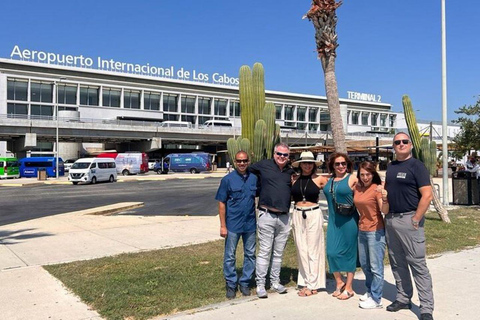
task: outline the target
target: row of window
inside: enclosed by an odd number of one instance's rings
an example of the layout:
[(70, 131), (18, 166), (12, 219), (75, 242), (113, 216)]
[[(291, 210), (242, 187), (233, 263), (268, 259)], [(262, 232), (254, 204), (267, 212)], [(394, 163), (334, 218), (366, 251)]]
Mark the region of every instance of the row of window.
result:
[[(394, 115), (381, 114), (372, 112), (348, 111), (349, 124), (358, 125), (366, 125), (386, 127), (387, 125), (387, 118), (389, 121), (389, 127), (395, 127), (396, 116)], [(351, 118), (349, 117), (351, 113)], [(361, 118), (359, 117), (361, 113)], [(368, 122), (370, 118), (370, 123)], [(360, 122), (361, 119), (361, 124)]]

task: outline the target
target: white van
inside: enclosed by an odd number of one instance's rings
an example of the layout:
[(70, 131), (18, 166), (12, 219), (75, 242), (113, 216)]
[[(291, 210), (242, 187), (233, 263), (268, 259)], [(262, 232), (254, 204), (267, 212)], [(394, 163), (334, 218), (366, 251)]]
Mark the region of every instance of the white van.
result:
[(70, 169), (68, 177), (69, 181), (76, 185), (80, 182), (85, 183), (89, 183), (94, 184), (100, 181), (106, 181), (113, 182), (117, 180), (117, 176), (116, 165), (115, 160), (111, 158), (83, 158), (77, 160)]
[(187, 128), (191, 129), (192, 128), (192, 124), (191, 122), (183, 121), (165, 121), (161, 123), (161, 127), (166, 128)]
[(231, 121), (225, 120), (208, 120), (204, 123), (203, 128), (233, 128), (233, 124)]

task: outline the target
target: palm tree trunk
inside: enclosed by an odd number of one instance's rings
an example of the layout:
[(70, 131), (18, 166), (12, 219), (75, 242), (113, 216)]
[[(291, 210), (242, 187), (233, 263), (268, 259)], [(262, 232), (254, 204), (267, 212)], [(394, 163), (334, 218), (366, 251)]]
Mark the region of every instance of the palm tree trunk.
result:
[(449, 223), (451, 222), (448, 215), (448, 212), (443, 205), (440, 200), (439, 194), (438, 194), (433, 181), (432, 177), (431, 176), (430, 180), (432, 188), (433, 197), (432, 201), (435, 208), (440, 218), (443, 222)]
[(335, 150), (337, 152), (347, 153), (343, 123), (341, 115), (337, 83), (335, 72), (335, 55), (322, 55), (321, 60), (322, 66), (324, 73), (325, 86), (326, 90), (327, 101), (331, 122), (332, 133)]

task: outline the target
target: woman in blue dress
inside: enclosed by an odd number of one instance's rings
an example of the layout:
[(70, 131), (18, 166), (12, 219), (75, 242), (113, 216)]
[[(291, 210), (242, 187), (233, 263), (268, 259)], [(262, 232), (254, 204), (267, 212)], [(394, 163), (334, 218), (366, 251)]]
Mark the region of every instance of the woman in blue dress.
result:
[[(332, 175), (323, 190), (327, 200), (329, 213), (327, 232), (327, 259), (330, 273), (333, 273), (336, 281), (336, 290), (331, 295), (341, 300), (346, 300), (353, 297), (354, 293), (352, 285), (357, 263), (358, 229), (358, 214), (353, 206), (353, 190), (358, 179), (352, 173), (353, 164), (346, 154), (340, 153), (333, 153), (329, 158), (328, 163), (328, 167)], [(344, 281), (341, 272), (346, 272), (346, 280)], [(337, 206), (344, 205), (342, 209)]]

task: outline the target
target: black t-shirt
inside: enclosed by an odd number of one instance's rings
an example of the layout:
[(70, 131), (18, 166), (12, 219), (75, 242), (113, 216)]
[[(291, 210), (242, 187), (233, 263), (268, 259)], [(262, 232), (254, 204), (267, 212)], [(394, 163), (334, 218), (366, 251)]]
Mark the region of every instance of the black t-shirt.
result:
[(260, 185), (259, 207), (263, 205), (268, 207), (273, 208), (285, 213), (289, 211), (290, 206), (291, 186), (291, 175), (295, 173), (291, 167), (287, 165), (281, 171), (280, 169), (273, 159), (266, 159), (258, 162), (250, 166), (248, 170), (257, 175)]
[(424, 164), (420, 161), (412, 157), (404, 161), (400, 161), (396, 160), (390, 163), (387, 169), (386, 176), (386, 189), (388, 192), (389, 212), (394, 213), (401, 213), (405, 212), (416, 211), (421, 195), (419, 188), (430, 185), (430, 175)]

